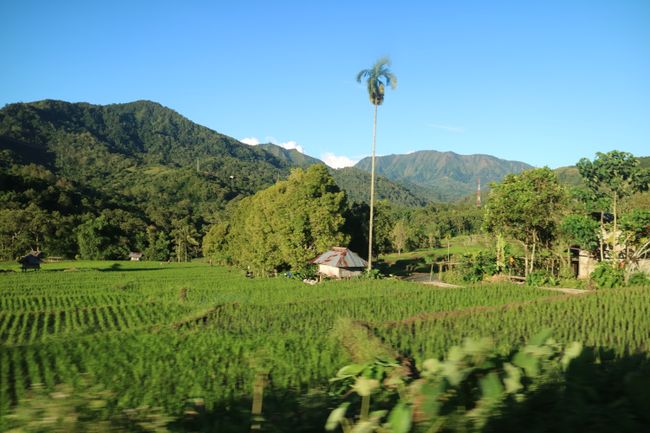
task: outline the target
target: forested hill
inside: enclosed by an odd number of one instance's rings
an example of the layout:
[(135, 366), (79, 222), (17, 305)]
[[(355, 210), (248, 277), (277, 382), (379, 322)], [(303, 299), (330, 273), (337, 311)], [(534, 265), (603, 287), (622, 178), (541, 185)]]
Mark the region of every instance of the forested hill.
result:
[[(231, 175), (246, 173), (256, 177), (248, 179), (254, 190), (262, 184), (272, 184), (280, 171), (288, 169), (289, 165), (260, 148), (247, 146), (234, 139), (194, 123), (170, 109), (153, 102), (145, 101), (101, 106), (82, 103), (69, 103), (60, 101), (46, 100), (27, 104), (11, 104), (0, 110), (0, 147), (11, 150), (23, 163), (37, 162), (72, 179), (82, 179), (86, 181), (117, 174), (123, 175), (122, 170), (144, 166), (195, 167), (199, 161), (199, 171), (208, 171), (221, 180), (229, 180)], [(245, 169), (256, 168), (253, 172)]]
[[(500, 180), (509, 173), (517, 173), (533, 167), (523, 162), (503, 160), (489, 155), (460, 155), (453, 152), (441, 152), (429, 150), (406, 154), (381, 156), (376, 159), (377, 173), (391, 180), (404, 184), (421, 195), (427, 193), (432, 200), (449, 201), (456, 200), (476, 191), (477, 178), (480, 178), (483, 185), (487, 185), (491, 182)], [(370, 172), (371, 158), (364, 158), (356, 164), (357, 168)]]
[[(111, 195), (122, 196), (146, 206), (150, 200), (158, 200), (168, 207), (186, 199), (191, 200), (199, 214), (206, 216), (234, 198), (249, 195), (287, 176), (291, 168), (299, 167), (303, 168), (323, 162), (307, 155), (271, 144), (248, 146), (235, 139), (196, 124), (172, 110), (154, 102), (143, 101), (105, 106), (47, 100), (33, 103), (8, 105), (0, 111), (0, 150), (5, 149), (5, 159), (16, 165), (37, 164), (55, 175)], [(385, 179), (379, 181), (378, 195), (401, 205), (416, 205), (423, 202), (406, 189)], [(336, 176), (340, 187), (356, 200), (361, 202), (367, 188), (354, 176), (344, 173)]]
[[(0, 257), (14, 257), (28, 247), (28, 239), (42, 238), (51, 255), (70, 255), (75, 252), (79, 230), (89, 230), (113, 248), (110, 257), (120, 257), (129, 250), (153, 242), (159, 236), (170, 238), (178, 230), (188, 231), (187, 236), (199, 239), (209, 223), (219, 219), (228, 203), (253, 194), (288, 176), (292, 168), (303, 167), (322, 162), (303, 154), (273, 145), (248, 146), (237, 140), (196, 124), (172, 110), (150, 101), (143, 101), (105, 106), (46, 100), (37, 102), (12, 104), (0, 109), (0, 239), (15, 239), (8, 244), (0, 241)], [(426, 202), (400, 186), (381, 178), (378, 182), (378, 197), (389, 199), (399, 205), (418, 205)], [(340, 186), (355, 201), (367, 200), (367, 173), (352, 175), (345, 170), (338, 175), (332, 170)], [(141, 242), (132, 241), (139, 236), (152, 238)]]

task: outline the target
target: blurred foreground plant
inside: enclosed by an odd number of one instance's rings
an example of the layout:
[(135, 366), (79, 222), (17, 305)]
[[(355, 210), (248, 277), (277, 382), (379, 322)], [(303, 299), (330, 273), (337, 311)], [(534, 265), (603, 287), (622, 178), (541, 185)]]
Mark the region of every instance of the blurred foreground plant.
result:
[[(528, 392), (534, 389), (541, 376), (561, 375), (582, 351), (582, 344), (573, 342), (563, 348), (551, 338), (549, 331), (544, 331), (530, 340), (528, 344), (508, 356), (498, 356), (490, 339), (466, 339), (461, 346), (455, 346), (450, 349), (445, 359), (429, 359), (423, 362), (421, 371), (417, 374), (409, 372), (397, 363), (378, 360), (364, 364), (354, 364), (343, 367), (331, 381), (346, 383), (350, 389), (345, 395), (346, 401), (333, 411), (327, 420), (326, 429), (332, 431), (340, 425), (344, 433), (358, 433), (373, 432), (407, 433), (414, 423), (429, 432), (463, 426), (462, 430), (480, 430), (499, 406), (507, 400), (522, 401)], [(391, 401), (391, 393), (394, 397), (392, 407), (384, 406), (377, 410), (371, 411), (370, 395), (382, 396), (376, 400)], [(347, 412), (360, 397), (359, 415), (346, 416)]]

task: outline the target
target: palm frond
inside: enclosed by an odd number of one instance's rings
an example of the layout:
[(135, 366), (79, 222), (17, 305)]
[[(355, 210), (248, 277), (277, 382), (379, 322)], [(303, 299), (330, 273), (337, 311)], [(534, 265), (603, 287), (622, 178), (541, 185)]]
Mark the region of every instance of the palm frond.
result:
[(356, 77), (356, 81), (360, 83), (361, 81), (371, 73), (371, 71), (367, 69), (364, 69), (359, 72)]
[(391, 64), (389, 57), (383, 57), (378, 59), (371, 69), (364, 69), (357, 74), (357, 82), (361, 82), (364, 78), (367, 82), (367, 88), (370, 101), (373, 105), (380, 105), (383, 103), (385, 90), (385, 86), (389, 86), (394, 89), (397, 87), (397, 78), (388, 68)]
[(388, 85), (393, 89), (397, 88), (397, 79), (396, 75), (389, 71), (387, 71), (383, 74), (386, 80), (386, 84)]

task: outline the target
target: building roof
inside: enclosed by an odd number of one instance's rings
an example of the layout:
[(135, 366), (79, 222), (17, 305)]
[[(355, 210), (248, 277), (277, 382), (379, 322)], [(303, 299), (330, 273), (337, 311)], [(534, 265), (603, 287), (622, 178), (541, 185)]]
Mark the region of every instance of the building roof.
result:
[(129, 257), (132, 258), (141, 258), (143, 255), (143, 253), (139, 252), (130, 252)]
[(326, 265), (341, 268), (362, 268), (367, 266), (367, 262), (354, 252), (346, 248), (340, 247), (335, 247), (330, 250), (322, 254), (309, 262), (309, 263)]

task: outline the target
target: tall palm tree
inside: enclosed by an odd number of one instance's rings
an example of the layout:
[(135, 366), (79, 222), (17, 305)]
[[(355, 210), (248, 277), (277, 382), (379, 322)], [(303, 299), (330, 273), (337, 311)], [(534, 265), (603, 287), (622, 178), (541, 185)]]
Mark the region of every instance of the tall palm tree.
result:
[(370, 211), (369, 226), (368, 272), (372, 267), (372, 251), (373, 229), (374, 203), (375, 165), (376, 131), (378, 106), (383, 104), (385, 87), (389, 86), (394, 90), (397, 85), (397, 78), (388, 68), (391, 64), (388, 57), (383, 57), (376, 61), (372, 68), (363, 70), (358, 73), (356, 79), (360, 83), (365, 79), (367, 83), (367, 88), (371, 104), (375, 105), (374, 106), (373, 135), (371, 165)]

